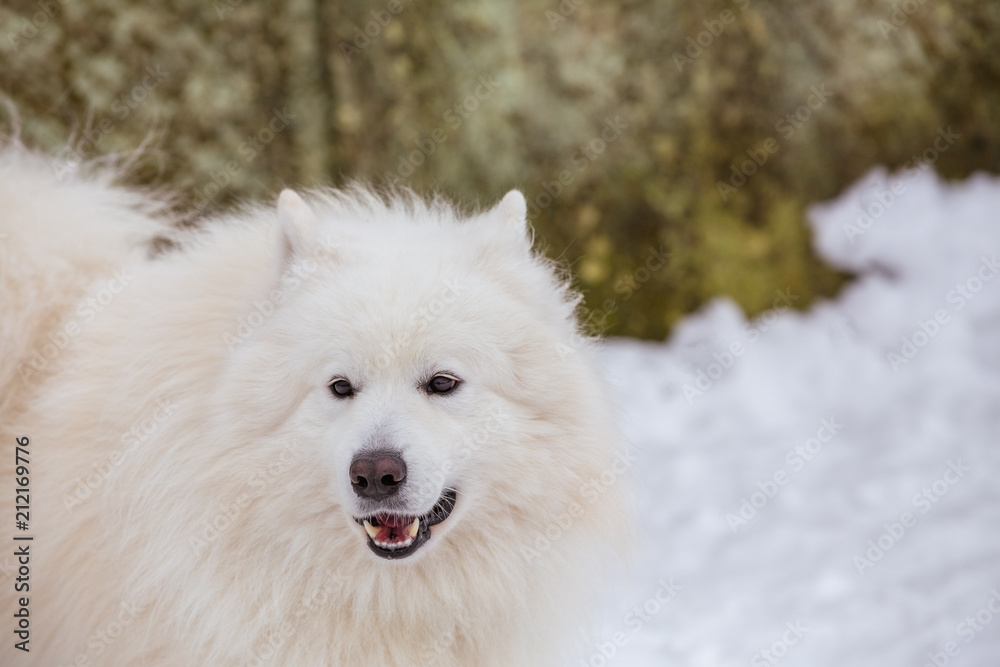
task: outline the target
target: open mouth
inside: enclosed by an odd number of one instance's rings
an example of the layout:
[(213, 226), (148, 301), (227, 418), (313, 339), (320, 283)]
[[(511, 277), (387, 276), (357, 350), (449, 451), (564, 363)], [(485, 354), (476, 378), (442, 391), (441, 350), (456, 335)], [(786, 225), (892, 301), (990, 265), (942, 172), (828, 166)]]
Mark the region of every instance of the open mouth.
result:
[(413, 554), (430, 539), (431, 534), (430, 527), (441, 523), (449, 517), (457, 501), (457, 492), (453, 489), (447, 489), (429, 513), (422, 516), (409, 516), (380, 512), (364, 518), (356, 518), (355, 521), (364, 527), (368, 537), (368, 546), (378, 556), (388, 559), (401, 559)]

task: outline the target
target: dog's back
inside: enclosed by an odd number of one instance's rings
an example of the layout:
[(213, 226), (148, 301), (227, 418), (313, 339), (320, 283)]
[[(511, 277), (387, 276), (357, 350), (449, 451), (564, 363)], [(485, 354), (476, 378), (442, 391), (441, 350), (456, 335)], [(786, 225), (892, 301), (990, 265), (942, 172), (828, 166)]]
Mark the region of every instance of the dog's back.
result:
[(0, 351), (0, 423), (9, 424), (38, 380), (50, 372), (51, 366), (75, 336), (75, 327), (67, 321), (78, 308), (92, 286), (99, 281), (112, 281), (115, 273), (132, 260), (148, 252), (149, 241), (168, 228), (154, 199), (139, 198), (133, 193), (113, 185), (114, 171), (69, 165), (13, 145), (0, 149)]

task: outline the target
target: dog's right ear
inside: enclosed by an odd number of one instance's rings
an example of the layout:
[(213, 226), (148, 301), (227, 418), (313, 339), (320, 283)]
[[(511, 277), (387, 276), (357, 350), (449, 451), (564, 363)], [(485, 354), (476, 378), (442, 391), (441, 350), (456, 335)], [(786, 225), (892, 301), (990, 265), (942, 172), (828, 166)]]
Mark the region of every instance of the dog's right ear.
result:
[(532, 233), (527, 220), (527, 205), (524, 195), (516, 189), (508, 192), (494, 209), (490, 213), (490, 217), (494, 219), (494, 224), (498, 223), (502, 225), (505, 231), (510, 234), (515, 235), (520, 244), (528, 248), (532, 246)]
[(298, 194), (290, 189), (284, 189), (279, 195), (277, 209), (285, 263), (289, 263), (297, 257), (303, 257), (307, 255), (317, 242), (318, 229), (318, 221), (314, 212)]

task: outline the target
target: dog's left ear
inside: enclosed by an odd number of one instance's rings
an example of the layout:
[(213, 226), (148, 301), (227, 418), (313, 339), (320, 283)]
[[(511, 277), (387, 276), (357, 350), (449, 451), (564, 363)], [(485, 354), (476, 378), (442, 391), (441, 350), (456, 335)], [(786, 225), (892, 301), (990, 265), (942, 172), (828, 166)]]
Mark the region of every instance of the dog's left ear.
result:
[(296, 257), (305, 256), (316, 242), (318, 231), (318, 221), (313, 211), (297, 193), (290, 189), (285, 189), (279, 194), (277, 209), (284, 257), (287, 263)]
[(527, 208), (526, 201), (522, 193), (517, 190), (510, 190), (491, 213), (491, 217), (498, 218), (501, 225), (510, 233), (515, 234), (520, 242), (529, 248), (532, 244), (532, 234), (527, 221)]

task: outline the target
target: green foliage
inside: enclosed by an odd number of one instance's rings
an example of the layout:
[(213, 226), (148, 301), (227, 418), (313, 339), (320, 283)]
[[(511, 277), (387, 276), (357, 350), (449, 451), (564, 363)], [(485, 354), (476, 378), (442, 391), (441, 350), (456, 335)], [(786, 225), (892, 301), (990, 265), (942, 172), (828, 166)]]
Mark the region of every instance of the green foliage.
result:
[[(0, 88), (16, 103), (28, 142), (57, 152), (72, 144), (80, 157), (131, 150), (150, 139), (134, 180), (177, 189), (198, 211), (224, 207), (244, 198), (273, 196), (285, 185), (339, 184), (348, 178), (402, 183), (421, 191), (436, 189), (456, 199), (488, 205), (516, 186), (532, 201), (531, 219), (546, 250), (573, 267), (594, 327), (613, 334), (661, 338), (678, 319), (719, 293), (731, 295), (752, 314), (772, 306), (775, 290), (792, 290), (801, 306), (836, 291), (845, 278), (825, 266), (811, 253), (806, 204), (833, 196), (876, 163), (899, 168), (932, 146), (939, 129), (951, 127), (960, 138), (936, 159), (934, 167), (952, 178), (1000, 166), (1000, 6), (995, 3), (868, 0), (707, 0), (703, 2), (570, 0), (449, 3), (441, 0), (376, 0), (372, 2), (212, 0), (179, 0), (166, 6), (111, 0), (9, 0), (0, 7)], [(740, 166), (754, 173), (738, 188)]]

